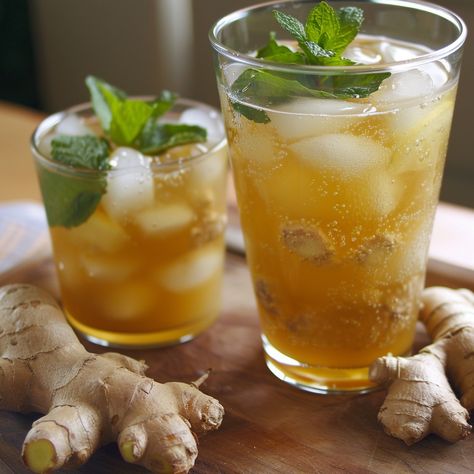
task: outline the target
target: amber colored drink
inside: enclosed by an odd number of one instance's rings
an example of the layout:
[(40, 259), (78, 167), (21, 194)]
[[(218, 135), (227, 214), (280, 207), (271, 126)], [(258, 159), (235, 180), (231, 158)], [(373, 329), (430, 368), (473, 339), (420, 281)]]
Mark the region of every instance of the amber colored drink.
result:
[[(457, 77), (453, 77), (449, 65), (440, 61), (394, 73), (382, 83), (378, 91), (365, 98), (345, 100), (334, 98), (294, 97), (265, 104), (239, 101), (232, 93), (232, 82), (249, 66), (228, 61), (232, 53), (222, 53), (218, 81), (247, 253), (261, 322), (263, 344), (268, 368), (280, 378), (301, 388), (316, 392), (369, 390), (373, 387), (368, 378), (368, 367), (376, 358), (388, 354), (401, 355), (410, 354), (425, 276), (430, 235), (441, 182), (455, 100)], [(412, 59), (432, 52), (423, 46), (376, 36), (360, 35), (344, 54), (359, 63), (374, 65)], [(248, 118), (258, 115), (240, 113), (244, 107), (265, 112), (268, 119), (260, 122)], [(280, 77), (299, 79), (289, 68)], [(230, 29), (246, 15), (229, 19)], [(265, 14), (263, 5), (255, 16)]]
[[(93, 214), (81, 225), (72, 227), (54, 226), (50, 228), (62, 299), (68, 318), (73, 327), (92, 341), (108, 345), (137, 346), (164, 345), (188, 340), (210, 325), (218, 315), (224, 256), (225, 194), (227, 152), (222, 133), (212, 142), (175, 147), (155, 157), (145, 157), (135, 150), (123, 147), (114, 150), (110, 160), (115, 166), (107, 174), (107, 190)], [(211, 108), (181, 103), (179, 114), (190, 108), (209, 115), (220, 124), (218, 114)], [(45, 168), (50, 172), (65, 172), (43, 158), (36, 158), (40, 180)], [(46, 150), (49, 137), (56, 132), (53, 128), (40, 135), (39, 149)], [(77, 117), (73, 121), (94, 129), (94, 119)], [(64, 122), (70, 114), (66, 114), (56, 128)], [(174, 110), (173, 120), (179, 116)]]

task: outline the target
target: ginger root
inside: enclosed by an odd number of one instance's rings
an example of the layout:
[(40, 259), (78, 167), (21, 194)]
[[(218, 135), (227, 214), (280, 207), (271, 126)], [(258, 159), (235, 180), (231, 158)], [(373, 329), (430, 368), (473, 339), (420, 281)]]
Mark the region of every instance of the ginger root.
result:
[(48, 294), (33, 286), (16, 284), (0, 288), (0, 409), (21, 412), (38, 412), (46, 414), (34, 423), (24, 442), (22, 456), (26, 465), (35, 473), (47, 473), (60, 468), (83, 464), (99, 446), (116, 440), (123, 458), (128, 462), (139, 464), (157, 473), (186, 473), (193, 467), (197, 454), (197, 444), (194, 434), (216, 429), (220, 426), (224, 411), (218, 401), (200, 392), (197, 386), (203, 379), (193, 384), (172, 382), (161, 384), (143, 375), (147, 367), (144, 363), (116, 353), (90, 354), (79, 342), (54, 299)]
[[(415, 443), (431, 433), (437, 434), (448, 441), (454, 442), (466, 437), (470, 432), (472, 427), (468, 424), (470, 410), (474, 409), (474, 294), (468, 290), (452, 290), (440, 287), (425, 289), (422, 295), (423, 306), (420, 314), (420, 318), (434, 342), (421, 350), (418, 354), (408, 358), (387, 356), (379, 358), (371, 367), (370, 378), (375, 382), (389, 384), (388, 394), (378, 414), (378, 418), (387, 433), (402, 440), (409, 445)], [(461, 396), (460, 402), (450, 386), (448, 379)]]

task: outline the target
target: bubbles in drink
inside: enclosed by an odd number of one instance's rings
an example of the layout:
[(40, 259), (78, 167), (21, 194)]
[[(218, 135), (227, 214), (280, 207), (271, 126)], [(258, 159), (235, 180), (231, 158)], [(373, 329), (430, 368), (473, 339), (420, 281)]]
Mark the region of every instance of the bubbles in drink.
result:
[[(440, 62), (395, 74), (383, 82), (379, 91), (363, 99), (342, 100), (292, 96), (265, 109), (270, 123), (256, 124), (238, 113), (228, 113), (227, 124), (233, 170), (240, 202), (241, 220), (245, 232), (248, 261), (255, 278), (255, 286), (264, 334), (283, 354), (302, 362), (333, 367), (361, 367), (369, 365), (376, 356), (389, 352), (401, 354), (410, 347), (418, 306), (418, 291), (423, 281), (430, 223), (435, 210), (456, 91), (447, 82), (448, 74)], [(427, 52), (417, 46), (377, 39), (361, 38), (348, 53), (358, 60), (373, 64), (411, 58)], [(388, 42), (393, 47), (389, 58)]]
[(391, 152), (388, 148), (367, 137), (348, 134), (329, 134), (323, 136), (308, 138), (295, 143), (289, 147), (302, 163), (302, 164), (315, 169), (326, 170), (334, 172), (343, 178), (349, 178), (375, 168), (382, 168), (387, 166), (390, 160)]

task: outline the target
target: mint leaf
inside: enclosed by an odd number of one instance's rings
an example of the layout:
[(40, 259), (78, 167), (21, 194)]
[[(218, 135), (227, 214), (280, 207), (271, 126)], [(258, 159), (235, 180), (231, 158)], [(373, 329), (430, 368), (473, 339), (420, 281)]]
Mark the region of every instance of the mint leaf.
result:
[[(315, 59), (318, 55), (318, 53), (322, 54), (323, 49), (319, 45), (308, 39), (303, 25), (299, 20), (292, 16), (278, 10), (274, 10), (273, 13), (275, 18), (282, 28), (289, 32), (297, 41), (300, 47), (305, 54), (307, 62), (311, 64), (319, 64)], [(324, 52), (325, 56), (330, 57), (334, 54), (330, 52)]]
[(324, 49), (334, 51), (336, 50), (332, 47), (332, 41), (339, 34), (340, 26), (338, 17), (334, 9), (329, 6), (326, 2), (322, 1), (310, 11), (306, 21), (305, 28), (306, 35), (309, 40), (319, 45)]
[(275, 33), (271, 31), (269, 42), (262, 48), (257, 52), (257, 58), (263, 58), (269, 61), (291, 64), (291, 63), (300, 64), (305, 64), (306, 62), (305, 55), (300, 52), (296, 52), (292, 51), (289, 47), (282, 45), (278, 45), (275, 39)]
[(261, 123), (265, 124), (270, 122), (270, 119), (264, 110), (248, 106), (239, 102), (231, 101), (233, 109), (248, 119), (256, 123)]
[(101, 123), (103, 130), (109, 132), (112, 119), (112, 112), (108, 103), (104, 97), (103, 90), (107, 90), (118, 99), (126, 99), (126, 93), (117, 88), (94, 76), (87, 76), (86, 81), (85, 81), (90, 93), (93, 107), (94, 110)]
[(338, 96), (341, 96), (349, 98), (354, 97), (362, 98), (367, 97), (378, 90), (382, 82), (390, 76), (390, 73), (374, 73), (372, 74), (350, 75), (340, 75), (331, 77), (326, 80), (325, 85), (327, 86), (330, 81), (332, 84), (332, 88), (337, 92)]
[(93, 135), (79, 136), (58, 135), (52, 141), (52, 158), (57, 161), (74, 167), (101, 170), (105, 170), (111, 168), (108, 162), (109, 150), (109, 144), (104, 138), (100, 138)]
[(143, 131), (136, 143), (136, 147), (143, 153), (148, 154), (157, 154), (169, 148), (179, 145), (196, 142), (204, 142), (207, 138), (207, 130), (198, 126), (182, 124), (162, 124), (154, 122), (149, 122)]
[(259, 58), (266, 58), (271, 57), (276, 55), (285, 54), (293, 51), (286, 46), (282, 45), (278, 45), (276, 41), (276, 36), (275, 32), (270, 32), (270, 36), (269, 41), (266, 45), (258, 50), (256, 57)]
[(299, 20), (294, 17), (279, 10), (274, 10), (273, 13), (275, 18), (282, 28), (289, 32), (298, 42), (303, 42), (307, 40), (305, 29), (303, 25)]
[(157, 118), (161, 116), (167, 112), (174, 104), (178, 96), (174, 93), (167, 90), (161, 91), (160, 97), (151, 102), (150, 104), (153, 110), (152, 115), (153, 118)]
[(103, 129), (116, 145), (131, 146), (137, 138), (145, 126), (149, 119), (156, 119), (168, 111), (173, 105), (177, 98), (176, 94), (166, 90), (162, 92), (158, 98), (150, 102), (133, 99), (128, 99), (126, 93), (102, 80), (92, 76), (87, 76), (86, 83), (90, 91), (94, 110), (100, 121)]
[(289, 97), (295, 96), (304, 97), (329, 98), (338, 98), (333, 94), (322, 90), (312, 89), (307, 87), (299, 81), (286, 78), (263, 70), (247, 69), (237, 79), (233, 84), (231, 89), (232, 103), (234, 110), (240, 113), (250, 120), (259, 123), (268, 123), (270, 120), (267, 114), (263, 110), (245, 105), (241, 102), (250, 102), (263, 107), (287, 101)]
[(149, 104), (143, 101), (126, 99), (121, 99), (112, 92), (106, 88), (99, 86), (105, 100), (112, 114), (112, 118), (108, 132), (111, 139), (115, 144), (127, 146), (132, 144), (139, 134), (153, 113), (153, 107)]
[[(389, 77), (391, 73), (357, 74), (343, 74), (332, 76), (270, 72), (253, 69), (248, 69), (242, 73), (232, 85), (230, 93), (232, 106), (237, 112), (258, 123), (267, 123), (271, 121), (265, 111), (244, 104), (249, 103), (264, 107), (296, 97), (311, 97), (345, 99), (366, 97), (378, 90), (382, 81)], [(323, 1), (311, 9), (304, 26), (297, 18), (279, 10), (272, 11), (276, 20), (283, 29), (290, 33), (297, 42), (301, 51), (293, 51), (288, 47), (278, 44), (274, 33), (270, 33), (270, 39), (267, 45), (258, 50), (257, 57), (270, 61), (288, 64), (301, 64), (331, 66), (350, 66), (357, 63), (349, 59), (342, 57), (342, 53), (356, 36), (363, 22), (363, 10), (355, 7), (346, 7), (335, 11), (327, 2)]]
[(272, 73), (263, 70), (247, 69), (237, 79), (232, 86), (233, 97), (243, 102), (255, 101), (256, 99), (263, 105), (273, 104), (286, 101), (288, 97), (293, 95), (322, 98), (336, 98), (335, 95), (321, 90), (311, 89), (305, 86), (299, 81), (284, 78)]
[[(100, 173), (83, 176), (79, 173), (71, 174), (58, 172), (42, 166), (39, 172), (39, 179), (49, 225), (68, 227), (78, 226), (87, 220), (94, 212), (102, 196), (106, 191), (106, 178), (105, 173)], [(52, 140), (52, 159), (58, 162), (77, 168), (104, 171), (110, 168), (108, 161), (109, 151), (109, 145), (106, 140), (93, 135), (75, 136), (59, 135)]]
[(338, 35), (333, 41), (332, 48), (334, 51), (342, 53), (345, 49), (356, 37), (361, 27), (364, 20), (364, 13), (362, 9), (355, 7), (343, 7), (337, 11), (340, 27)]
[(92, 215), (100, 201), (101, 197), (106, 192), (106, 183), (105, 176), (101, 174), (99, 177), (84, 177), (61, 174), (43, 167), (39, 167), (39, 180), (48, 221), (50, 226), (62, 226), (68, 228), (80, 225), (84, 222)]

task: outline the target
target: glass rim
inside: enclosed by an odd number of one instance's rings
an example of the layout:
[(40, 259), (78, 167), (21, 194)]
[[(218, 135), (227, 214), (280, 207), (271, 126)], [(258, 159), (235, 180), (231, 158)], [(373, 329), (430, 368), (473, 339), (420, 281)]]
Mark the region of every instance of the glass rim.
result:
[(264, 10), (270, 7), (282, 7), (286, 5), (297, 3), (315, 3), (315, 0), (272, 0), (235, 11), (221, 18), (210, 27), (208, 37), (215, 51), (230, 59), (250, 66), (282, 72), (299, 72), (309, 74), (314, 74), (369, 73), (398, 72), (443, 59), (460, 49), (463, 45), (467, 36), (467, 26), (460, 16), (445, 7), (421, 0), (352, 0), (353, 3), (362, 4), (377, 4), (404, 7), (426, 12), (445, 19), (457, 28), (459, 35), (454, 41), (440, 49), (407, 60), (371, 65), (333, 66), (322, 66), (278, 63), (254, 57), (225, 46), (218, 38), (220, 31), (229, 24), (247, 17), (256, 10)]
[[(39, 139), (46, 131), (50, 130), (68, 115), (89, 110), (93, 110), (91, 102), (85, 102), (68, 108), (50, 115), (43, 119), (34, 130), (30, 139), (30, 148), (34, 157), (38, 162), (55, 170), (63, 174), (86, 178), (89, 177), (103, 176), (105, 174), (123, 174), (125, 170), (119, 169), (100, 170), (76, 167), (55, 161), (42, 153), (39, 147)], [(174, 171), (184, 168), (193, 162), (204, 160), (208, 155), (213, 154), (221, 150), (226, 144), (226, 135), (223, 127), (222, 138), (210, 148), (202, 153), (172, 162), (160, 163), (152, 161), (150, 165), (150, 172), (161, 171)], [(175, 103), (191, 107), (202, 107), (214, 112), (221, 118), (221, 113), (215, 108), (205, 103), (185, 98), (178, 98)], [(154, 99), (156, 96), (131, 96), (130, 99), (149, 100)], [(129, 167), (128, 169), (135, 169), (140, 167)], [(149, 155), (142, 155), (146, 157), (153, 158)]]

